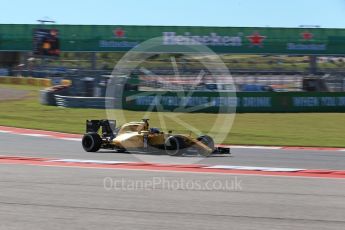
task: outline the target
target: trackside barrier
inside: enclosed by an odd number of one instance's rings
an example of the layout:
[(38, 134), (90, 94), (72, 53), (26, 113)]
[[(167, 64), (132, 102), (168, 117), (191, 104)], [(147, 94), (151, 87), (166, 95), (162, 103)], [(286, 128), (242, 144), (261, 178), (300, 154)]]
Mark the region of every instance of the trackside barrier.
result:
[[(0, 77), (0, 83), (4, 84), (8, 84), (27, 85), (40, 86), (45, 87), (49, 87), (53, 85), (52, 82), (52, 80), (47, 78), (41, 78), (23, 77)], [(60, 81), (61, 85), (71, 85), (71, 81), (69, 80), (64, 79)]]
[(0, 77), (0, 83), (10, 84), (23, 85), (30, 85), (37, 86), (48, 87), (52, 85), (51, 81), (50, 79), (42, 78), (23, 77)]
[(61, 107), (80, 108), (91, 108), (104, 109), (106, 106), (106, 102), (117, 103), (118, 103), (117, 99), (113, 98), (95, 97), (77, 97), (69, 96), (55, 95), (56, 105)]
[(58, 85), (50, 87), (43, 88), (45, 89), (40, 90), (40, 103), (44, 105), (50, 105), (54, 106), (58, 105), (56, 103), (55, 95), (60, 95), (64, 96), (69, 95), (70, 90), (70, 86), (61, 85)]
[(166, 111), (172, 111), (181, 109), (196, 108), (195, 112), (218, 113), (225, 107), (232, 108), (236, 107), (236, 112), (241, 113), (254, 113), (277, 112), (345, 112), (345, 93), (343, 92), (272, 92), (249, 93), (239, 92), (230, 96), (221, 93), (205, 92), (196, 92), (189, 99), (179, 97), (178, 92), (168, 92), (158, 96), (147, 93), (146, 95), (141, 91), (126, 91), (122, 99), (106, 98), (100, 97), (78, 97), (55, 95), (56, 104), (63, 107), (86, 108), (98, 108), (105, 109), (105, 100), (111, 100), (112, 105), (119, 105), (122, 100), (123, 108), (128, 110), (145, 111), (153, 104), (161, 104)]
[(283, 112), (345, 112), (345, 92), (239, 92), (230, 94), (219, 92), (195, 92), (189, 97), (182, 97), (178, 95), (185, 95), (181, 92), (168, 92), (161, 95), (156, 95), (151, 92), (144, 92), (128, 91), (124, 93), (123, 100), (124, 108), (129, 110), (146, 111), (151, 105), (160, 104), (165, 110), (172, 111), (180, 109), (193, 108), (197, 108), (196, 112), (205, 112), (216, 113), (227, 108), (232, 108), (236, 107), (236, 112), (240, 113)]

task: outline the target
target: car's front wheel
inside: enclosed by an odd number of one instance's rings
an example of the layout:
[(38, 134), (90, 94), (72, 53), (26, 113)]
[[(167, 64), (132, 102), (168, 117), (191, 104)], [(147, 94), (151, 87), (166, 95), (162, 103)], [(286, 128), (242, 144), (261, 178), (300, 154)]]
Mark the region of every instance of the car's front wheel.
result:
[(83, 149), (87, 152), (96, 152), (100, 149), (102, 142), (102, 140), (98, 133), (87, 133), (86, 135), (85, 133), (82, 139), (82, 143)]
[(215, 147), (214, 141), (210, 136), (206, 135), (201, 135), (203, 136), (200, 136), (196, 139), (208, 147), (213, 150)]
[(200, 136), (196, 139), (205, 145), (212, 150), (211, 153), (209, 150), (205, 149), (203, 149), (199, 152), (202, 156), (207, 157), (211, 154), (212, 154), (213, 149), (214, 151), (215, 145), (214, 141), (211, 137), (207, 135), (204, 135)]

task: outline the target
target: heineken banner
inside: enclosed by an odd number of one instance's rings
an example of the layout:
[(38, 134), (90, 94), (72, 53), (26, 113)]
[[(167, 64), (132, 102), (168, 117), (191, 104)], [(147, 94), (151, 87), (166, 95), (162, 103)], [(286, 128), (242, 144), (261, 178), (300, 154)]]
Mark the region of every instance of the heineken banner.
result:
[(323, 112), (345, 112), (345, 93), (341, 92), (335, 92), (331, 93), (327, 92), (254, 92), (249, 93), (247, 92), (230, 93), (196, 92), (186, 98), (181, 97), (181, 93), (175, 92), (153, 95), (153, 92), (138, 92), (130, 91), (125, 93), (123, 100), (124, 109), (144, 111), (151, 109), (155, 110), (157, 104), (160, 110), (169, 111), (181, 111), (206, 112), (215, 113), (224, 110), (225, 107), (236, 107), (236, 112)]
[(288, 54), (304, 54), (345, 55), (345, 29), (297, 28), (269, 28), (263, 27), (259, 28), (241, 27), (199, 27), (155, 26), (87, 25), (52, 25), (4, 24), (0, 26), (0, 51), (31, 51), (36, 47), (33, 47), (33, 35), (34, 31), (47, 30), (58, 31), (59, 44), (61, 51), (127, 51), (141, 43), (149, 39), (159, 37), (158, 44), (167, 50), (174, 50), (181, 51), (185, 45), (192, 46), (205, 45), (217, 53), (239, 53)]

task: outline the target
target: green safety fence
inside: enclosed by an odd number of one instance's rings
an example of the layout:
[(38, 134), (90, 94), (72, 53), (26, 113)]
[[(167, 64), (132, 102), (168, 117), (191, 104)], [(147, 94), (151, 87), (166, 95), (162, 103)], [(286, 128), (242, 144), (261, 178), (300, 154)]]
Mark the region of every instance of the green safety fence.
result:
[(147, 111), (145, 110), (172, 111), (177, 111), (208, 112), (212, 113), (223, 112), (234, 112), (234, 107), (238, 113), (261, 112), (345, 112), (345, 92), (239, 92), (237, 93), (197, 92), (187, 96), (185, 92), (143, 92), (129, 91), (124, 93), (123, 100), (123, 107), (128, 110)]

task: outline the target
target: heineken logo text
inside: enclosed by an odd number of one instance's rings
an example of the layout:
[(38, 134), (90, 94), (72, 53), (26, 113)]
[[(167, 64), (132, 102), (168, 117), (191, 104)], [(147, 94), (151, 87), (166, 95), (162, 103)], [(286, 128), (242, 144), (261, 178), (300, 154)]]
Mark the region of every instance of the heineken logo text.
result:
[(226, 36), (216, 35), (218, 34), (213, 32), (208, 35), (193, 35), (189, 32), (186, 32), (182, 35), (177, 35), (176, 32), (163, 32), (163, 44), (166, 45), (198, 45), (219, 46), (242, 46), (242, 38), (239, 36)]

